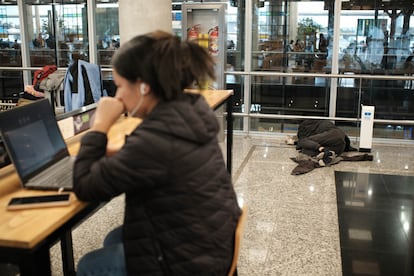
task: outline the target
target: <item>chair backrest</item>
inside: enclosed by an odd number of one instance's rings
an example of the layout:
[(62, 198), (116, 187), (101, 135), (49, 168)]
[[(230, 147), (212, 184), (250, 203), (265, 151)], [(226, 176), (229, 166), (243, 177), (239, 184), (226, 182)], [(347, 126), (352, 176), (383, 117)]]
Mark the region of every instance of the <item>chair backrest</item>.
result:
[(228, 275), (230, 276), (237, 275), (236, 271), (237, 267), (238, 255), (239, 257), (241, 238), (242, 240), (244, 226), (247, 215), (247, 206), (243, 205), (242, 209), (242, 213), (238, 221), (235, 233), (234, 248), (233, 258), (231, 266)]

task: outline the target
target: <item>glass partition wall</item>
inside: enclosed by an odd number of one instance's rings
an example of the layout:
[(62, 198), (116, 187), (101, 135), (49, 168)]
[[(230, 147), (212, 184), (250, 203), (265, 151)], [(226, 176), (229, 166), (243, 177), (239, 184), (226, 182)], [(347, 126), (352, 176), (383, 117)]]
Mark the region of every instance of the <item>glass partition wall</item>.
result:
[[(12, 3), (8, 5), (0, 5), (0, 67), (22, 67), (21, 44), (22, 38), (20, 30), (20, 23), (18, 7), (16, 2)], [(3, 103), (10, 104), (16, 102), (16, 96), (20, 91), (23, 84), (23, 76), (22, 71), (0, 70), (0, 96)], [(8, 105), (3, 105), (0, 110), (8, 109)]]
[[(256, 107), (251, 109), (254, 113), (287, 115), (316, 116), (327, 116), (329, 103), (329, 79), (313, 77), (315, 73), (323, 73), (327, 72), (328, 50), (328, 13), (324, 8), (324, 2), (312, 2), (272, 1), (254, 3), (253, 13), (260, 15), (253, 18), (253, 26), (257, 32), (252, 35), (252, 71), (261, 72), (300, 73), (307, 73), (303, 76), (285, 77), (280, 75), (276, 76), (257, 76), (252, 78), (251, 103)], [(269, 119), (255, 119), (250, 129), (254, 130), (281, 131), (285, 128), (289, 129), (291, 124), (296, 122), (288, 122), (280, 121), (275, 125)]]
[(359, 122), (361, 105), (375, 105), (374, 137), (411, 140), (414, 121), (414, 110), (412, 106), (413, 78), (412, 60), (414, 45), (414, 28), (413, 11), (414, 5), (412, 1), (361, 1), (357, 0), (341, 1), (328, 0), (322, 1), (285, 1), (269, 0), (263, 1), (237, 1), (235, 5), (238, 13), (245, 11), (245, 16), (238, 14), (238, 18), (243, 17), (245, 24), (239, 24), (238, 36), (237, 42), (246, 43), (240, 47), (240, 67), (234, 64), (235, 57), (228, 52), (227, 87), (235, 90), (235, 104), (234, 109), (236, 113), (235, 128), (248, 132), (263, 133), (267, 134), (271, 132), (292, 134), (296, 132), (298, 123), (306, 118), (327, 119), (334, 120), (352, 136), (359, 136)]
[(116, 3), (101, 3), (97, 5), (96, 12), (96, 35), (98, 39), (97, 44), (97, 54), (98, 52), (97, 60), (99, 64), (103, 67), (110, 67), (110, 62), (113, 55), (116, 50), (120, 46), (119, 25), (118, 5), (116, 0)]
[[(80, 59), (105, 66), (109, 66), (112, 55), (119, 46), (118, 0), (5, 0), (0, 2), (0, 23), (1, 27), (0, 48), (0, 82), (0, 96), (3, 101), (15, 100), (25, 85), (32, 83), (33, 72), (38, 68), (47, 65), (56, 65), (64, 71), (74, 59)], [(113, 85), (104, 79), (108, 92), (113, 92)], [(111, 79), (110, 71), (103, 77)], [(11, 67), (17, 67), (18, 70), (6, 70)]]
[(69, 4), (62, 1), (47, 1), (25, 0), (26, 15), (28, 44), (30, 59), (30, 67), (40, 67), (49, 64), (54, 64), (60, 67), (66, 67), (75, 59), (89, 60), (88, 34), (87, 21), (86, 0), (73, 2)]
[[(319, 118), (333, 120), (352, 136), (359, 136), (359, 121), (361, 104), (375, 106), (375, 122), (374, 137), (400, 139), (407, 141), (412, 140), (412, 127), (414, 123), (413, 92), (413, 63), (414, 37), (413, 2), (408, 0), (393, 1), (375, 0), (323, 1), (229, 0), (227, 11), (227, 30), (226, 87), (234, 90), (235, 129), (245, 133), (253, 132), (266, 134), (295, 133), (299, 122), (305, 118)], [(99, 63), (103, 68), (105, 79), (110, 83), (111, 76), (110, 59), (119, 46), (119, 29), (118, 0), (2, 0), (0, 6), (0, 97), (4, 98), (11, 97), (22, 90), (23, 85), (32, 83), (32, 73), (36, 68), (53, 63), (64, 70), (73, 58), (81, 58), (94, 63)], [(181, 18), (180, 6), (183, 1), (172, 1), (172, 26), (174, 30), (179, 26)]]
[(338, 69), (339, 73), (350, 76), (354, 75), (383, 76), (395, 76), (395, 79), (371, 79), (351, 78), (338, 82), (338, 95), (336, 108), (338, 117), (349, 117), (358, 115), (359, 105), (362, 104), (375, 106), (375, 114), (374, 137), (404, 139), (409, 140), (413, 139), (412, 128), (412, 120), (414, 120), (413, 92), (410, 78), (413, 74), (412, 60), (414, 47), (414, 26), (413, 13), (414, 5), (412, 1), (368, 1), (364, 3), (360, 1), (343, 2), (340, 16)]
[[(29, 0), (24, 0), (27, 12), (27, 31), (30, 53), (30, 65), (33, 67), (42, 66), (46, 64), (55, 64), (59, 67), (66, 67), (73, 59), (81, 59), (89, 61), (93, 55), (90, 50), (97, 54), (97, 58), (98, 64), (108, 65), (115, 49), (119, 47), (119, 31), (118, 8), (118, 1), (110, 0), (91, 1), (83, 0), (51, 0), (47, 1)], [(93, 30), (96, 38), (93, 42), (97, 45), (90, 45), (91, 41), (88, 31), (88, 20), (93, 17), (95, 22), (89, 22), (95, 27)], [(94, 5), (93, 16), (88, 14), (88, 5)]]

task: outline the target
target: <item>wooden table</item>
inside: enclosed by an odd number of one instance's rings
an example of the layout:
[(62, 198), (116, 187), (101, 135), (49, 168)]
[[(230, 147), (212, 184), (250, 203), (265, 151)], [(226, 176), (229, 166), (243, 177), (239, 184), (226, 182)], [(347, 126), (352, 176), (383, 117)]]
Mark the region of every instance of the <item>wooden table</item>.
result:
[[(19, 179), (13, 166), (10, 165), (0, 169), (0, 263), (8, 262), (17, 264), (20, 269), (20, 275), (46, 276), (51, 274), (49, 248), (61, 240), (63, 275), (76, 275), (73, 255), (72, 238), (71, 233), (74, 228), (100, 208), (102, 204), (81, 202), (72, 194), (75, 199), (69, 206), (48, 208), (7, 211), (6, 206), (12, 197), (50, 194), (56, 192), (48, 191), (41, 191), (22, 189)], [(232, 132), (232, 90), (201, 91), (201, 93), (214, 110), (227, 101), (227, 168), (231, 174)], [(124, 143), (125, 135), (129, 134), (142, 121), (139, 119), (122, 116), (110, 130), (108, 134), (108, 147), (114, 146), (118, 147)], [(78, 151), (82, 134), (66, 139), (69, 152), (74, 156)]]

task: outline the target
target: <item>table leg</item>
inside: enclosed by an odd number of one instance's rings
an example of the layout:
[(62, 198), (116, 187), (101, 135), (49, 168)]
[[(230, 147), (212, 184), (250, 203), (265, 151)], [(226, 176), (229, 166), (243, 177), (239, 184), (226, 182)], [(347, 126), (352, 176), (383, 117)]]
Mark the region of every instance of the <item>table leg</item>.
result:
[(63, 272), (65, 276), (72, 276), (76, 275), (75, 264), (74, 266), (73, 247), (71, 231), (70, 230), (65, 232), (65, 233), (61, 238), (62, 263), (63, 268)]
[(232, 155), (233, 135), (233, 95), (232, 95), (227, 99), (226, 103), (227, 119), (227, 170), (231, 177), (232, 169)]
[(43, 246), (43, 247), (27, 255), (22, 256), (19, 262), (20, 276), (38, 276), (40, 275), (45, 276), (51, 275), (51, 266), (49, 250), (49, 246)]

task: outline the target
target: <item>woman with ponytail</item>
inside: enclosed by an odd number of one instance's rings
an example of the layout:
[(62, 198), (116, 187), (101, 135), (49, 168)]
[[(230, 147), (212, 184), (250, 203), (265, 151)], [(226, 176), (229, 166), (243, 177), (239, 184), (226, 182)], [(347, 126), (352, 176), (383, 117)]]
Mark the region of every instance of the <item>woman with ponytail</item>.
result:
[[(219, 130), (219, 125), (215, 115), (202, 96), (184, 92), (186, 88), (200, 87), (214, 79), (214, 62), (206, 50), (193, 42), (183, 41), (168, 33), (159, 31), (135, 37), (121, 46), (112, 59), (114, 81), (117, 87), (116, 97), (104, 97), (99, 101), (91, 129), (82, 139), (74, 170), (74, 191), (80, 201), (108, 201), (121, 194), (125, 194), (125, 207), (124, 224), (107, 234), (103, 247), (87, 254), (79, 260), (77, 275), (226, 275), (232, 262), (234, 234), (240, 211), (230, 177), (226, 170), (221, 150), (216, 137)], [(107, 154), (107, 132), (124, 112), (142, 119), (142, 123), (128, 136), (122, 148), (111, 154)]]

